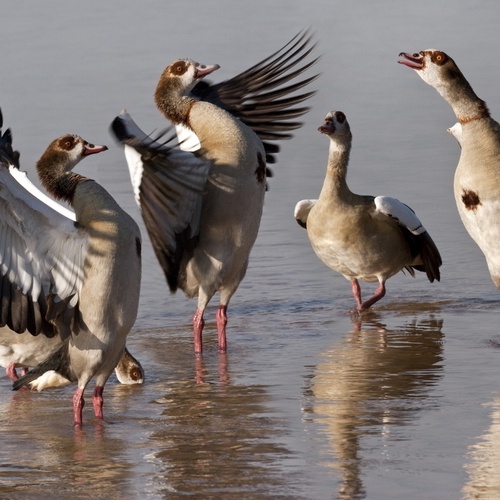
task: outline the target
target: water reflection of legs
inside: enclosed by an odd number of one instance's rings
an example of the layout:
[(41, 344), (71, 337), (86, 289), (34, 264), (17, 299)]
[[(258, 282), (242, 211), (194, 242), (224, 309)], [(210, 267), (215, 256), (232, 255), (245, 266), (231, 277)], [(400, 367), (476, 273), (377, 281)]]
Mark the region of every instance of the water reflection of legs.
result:
[(204, 365), (203, 358), (201, 354), (197, 353), (195, 353), (195, 380), (196, 384), (201, 384), (205, 383), (206, 369)]
[[(196, 384), (203, 384), (206, 382), (206, 378), (208, 371), (206, 367), (202, 355), (195, 355), (195, 380)], [(219, 381), (225, 384), (229, 381), (228, 370), (228, 358), (227, 353), (218, 352), (218, 373)]]
[(225, 353), (219, 353), (219, 362), (218, 369), (219, 377), (219, 381), (225, 384), (229, 382), (228, 367), (228, 361), (227, 354)]
[(369, 310), (362, 312), (356, 310), (351, 312), (351, 320), (353, 324), (354, 331), (358, 332), (362, 331), (364, 325), (365, 329), (373, 329), (380, 333), (386, 332), (386, 324), (381, 322), (381, 316), (373, 311)]

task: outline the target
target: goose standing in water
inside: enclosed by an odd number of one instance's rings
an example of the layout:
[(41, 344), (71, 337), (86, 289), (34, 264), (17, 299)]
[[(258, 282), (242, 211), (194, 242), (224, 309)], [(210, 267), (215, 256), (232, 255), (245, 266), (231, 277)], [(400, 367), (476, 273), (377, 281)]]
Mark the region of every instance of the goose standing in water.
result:
[(75, 220), (61, 212), (65, 210), (45, 195), (32, 193), (32, 185), (19, 169), (19, 153), (13, 150), (11, 133), (8, 129), (0, 138), (0, 277), (1, 281), (0, 324), (20, 333), (27, 331), (34, 335), (60, 336), (63, 342), (55, 352), (14, 383), (14, 390), (26, 385), (39, 390), (77, 382), (78, 386), (73, 398), (74, 422), (78, 425), (82, 424), (83, 393), (90, 380), (95, 377), (93, 404), (96, 417), (103, 419), (103, 388), (108, 378), (117, 365), (124, 351), (126, 338), (135, 321), (138, 307), (141, 272), (141, 238), (138, 226), (118, 205), (106, 190), (94, 181), (71, 171), (84, 157), (105, 151), (108, 147), (89, 144), (77, 135), (66, 135), (52, 141), (37, 163), (37, 170), (42, 184), (53, 197), (70, 203), (75, 212)]
[[(347, 185), (346, 177), (352, 140), (352, 136), (346, 116), (342, 111), (332, 111), (326, 115), (324, 124), (319, 127), (319, 132), (328, 136), (330, 143), (326, 175), (319, 199), (298, 201), (294, 214), (298, 223), (305, 228), (314, 251), (321, 261), (350, 281), (358, 312), (368, 309), (381, 299), (386, 294), (385, 281), (405, 268), (414, 277), (414, 269), (425, 272), (430, 282), (440, 279), (441, 257), (433, 241), (413, 211), (408, 206), (393, 198), (382, 196), (377, 197), (353, 194)], [(379, 283), (377, 290), (369, 300), (362, 301), (359, 280)]]
[(226, 330), (228, 304), (246, 273), (250, 253), (258, 233), (266, 189), (267, 163), (272, 163), (279, 148), (267, 141), (289, 139), (291, 130), (299, 128), (301, 124), (291, 120), (305, 113), (308, 108), (296, 106), (311, 96), (313, 92), (299, 94), (295, 93), (315, 79), (316, 75), (298, 81), (294, 80), (313, 65), (316, 60), (305, 62), (314, 47), (310, 45), (310, 38), (303, 34), (296, 37), (283, 48), (263, 61), (231, 79), (212, 86), (201, 79), (218, 69), (219, 65), (203, 65), (189, 59), (176, 60), (163, 71), (155, 92), (155, 101), (158, 108), (173, 125), (195, 135), (194, 148), (181, 143), (180, 148), (196, 149), (189, 152), (156, 142), (144, 134), (126, 112), (114, 119), (112, 130), (117, 139), (125, 145), (125, 151), (137, 200), (156, 255), (164, 271), (170, 290), (174, 293), (179, 287), (189, 297), (198, 297), (197, 309), (193, 317), (194, 351), (199, 354), (203, 349), (204, 311), (214, 294), (219, 293), (219, 305), (216, 315), (219, 352), (227, 352)]
[(434, 87), (451, 106), (458, 120), (460, 127), (456, 126), (450, 131), (459, 142), (462, 149), (454, 178), (454, 194), (458, 211), (465, 228), (484, 254), (493, 283), (500, 290), (500, 192), (500, 125), (492, 118), (485, 102), (478, 97), (452, 58), (442, 51), (431, 49), (412, 54), (401, 53), (399, 63), (412, 68), (425, 82)]

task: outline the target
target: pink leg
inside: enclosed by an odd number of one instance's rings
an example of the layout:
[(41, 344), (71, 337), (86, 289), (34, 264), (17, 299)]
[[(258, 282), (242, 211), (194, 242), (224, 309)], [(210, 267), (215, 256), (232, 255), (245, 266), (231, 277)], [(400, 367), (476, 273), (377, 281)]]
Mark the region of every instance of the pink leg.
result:
[(94, 391), (93, 400), (93, 404), (95, 416), (96, 418), (103, 419), (103, 396), (102, 396), (104, 387), (100, 386), (96, 386)]
[(224, 354), (227, 350), (226, 328), (227, 322), (227, 306), (221, 305), (218, 308), (216, 315), (216, 319), (218, 332), (218, 336), (219, 352)]
[(196, 354), (201, 354), (203, 350), (202, 339), (202, 334), (204, 326), (203, 311), (199, 309), (195, 313), (193, 320), (194, 344), (194, 350)]
[(84, 390), (79, 388), (75, 392), (73, 397), (74, 415), (74, 423), (78, 426), (82, 424), (82, 416), (84, 404), (84, 400), (83, 395)]
[(352, 281), (351, 279), (351, 285), (352, 293), (356, 301), (356, 302), (358, 309), (362, 309), (361, 291), (359, 283), (357, 279), (353, 279)]
[(386, 291), (384, 282), (383, 282), (379, 284), (379, 285), (373, 296), (368, 300), (361, 304), (360, 310), (363, 310), (368, 309), (374, 304), (385, 296)]
[(6, 369), (6, 374), (8, 378), (12, 381), (17, 381), (19, 378), (16, 371), (16, 367), (15, 363), (12, 363), (8, 365)]

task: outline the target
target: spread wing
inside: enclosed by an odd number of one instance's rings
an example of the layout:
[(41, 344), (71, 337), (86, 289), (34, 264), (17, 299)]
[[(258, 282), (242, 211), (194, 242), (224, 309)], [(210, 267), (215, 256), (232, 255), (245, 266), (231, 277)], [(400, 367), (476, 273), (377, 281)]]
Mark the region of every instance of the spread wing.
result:
[(123, 144), (136, 200), (141, 210), (143, 219), (156, 255), (163, 269), (171, 291), (176, 291), (178, 283), (178, 274), (184, 256), (194, 248), (197, 240), (203, 195), (209, 172), (211, 167), (211, 163), (195, 153), (183, 151), (175, 147), (174, 134), (164, 142), (158, 142), (168, 131), (154, 139), (147, 135), (137, 126), (128, 113), (123, 112), (112, 122), (111, 131), (118, 141)]
[(316, 63), (319, 58), (309, 59), (315, 47), (308, 32), (298, 34), (282, 48), (262, 61), (232, 78), (217, 84), (211, 84), (203, 79), (190, 91), (193, 97), (211, 102), (231, 113), (253, 129), (265, 145), (267, 163), (275, 163), (274, 155), (279, 151), (279, 146), (268, 142), (293, 138), (291, 131), (300, 128), (302, 123), (295, 120), (310, 109), (301, 104), (316, 93), (313, 91), (297, 93), (320, 75), (312, 76), (296, 80)]
[[(66, 325), (70, 325), (78, 306), (78, 297), (83, 276), (83, 266), (87, 245), (85, 236), (76, 226), (70, 211), (52, 201), (46, 204), (48, 197), (38, 190), (29, 180), (24, 172), (19, 171), (19, 152), (12, 150), (12, 139), (9, 129), (0, 135), (0, 326), (6, 326), (19, 333), (27, 330), (36, 336), (41, 332), (50, 337), (59, 333), (67, 335), (68, 331), (60, 331), (54, 326), (61, 318)], [(0, 128), (3, 123), (0, 114)]]

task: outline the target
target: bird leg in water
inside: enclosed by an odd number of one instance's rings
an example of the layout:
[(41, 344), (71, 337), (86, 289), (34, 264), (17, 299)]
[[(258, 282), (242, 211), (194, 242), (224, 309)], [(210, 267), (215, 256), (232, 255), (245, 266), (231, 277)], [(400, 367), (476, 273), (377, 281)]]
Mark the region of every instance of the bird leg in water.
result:
[(84, 391), (83, 389), (77, 388), (73, 397), (74, 415), (74, 423), (78, 426), (82, 424), (82, 418), (84, 403), (83, 393)]
[(203, 349), (202, 340), (202, 334), (204, 326), (203, 310), (197, 309), (193, 318), (194, 345), (194, 350), (196, 354), (201, 354)]
[(8, 378), (12, 381), (17, 381), (19, 378), (16, 371), (16, 367), (15, 363), (11, 363), (7, 366), (6, 370), (6, 374)]
[(358, 310), (361, 309), (362, 305), (361, 294), (361, 289), (359, 283), (357, 279), (353, 279), (352, 281), (351, 279), (351, 285), (352, 293), (355, 299), (357, 306)]
[(104, 387), (100, 386), (96, 386), (94, 391), (93, 400), (93, 404), (95, 416), (96, 418), (103, 419), (103, 395), (102, 397)]
[(216, 314), (216, 318), (218, 333), (218, 338), (219, 352), (224, 354), (227, 350), (226, 330), (227, 320), (227, 315), (226, 313), (227, 309), (227, 305), (220, 305), (218, 309)]
[(368, 309), (374, 304), (384, 297), (386, 292), (385, 283), (381, 282), (372, 297), (366, 301), (362, 303), (361, 294), (361, 289), (359, 283), (357, 279), (352, 279), (351, 284), (352, 292), (357, 304), (357, 310), (360, 312), (364, 310)]
[(374, 304), (385, 296), (386, 291), (384, 282), (381, 282), (375, 292), (373, 296), (368, 300), (361, 304), (360, 310), (364, 310), (368, 309)]

